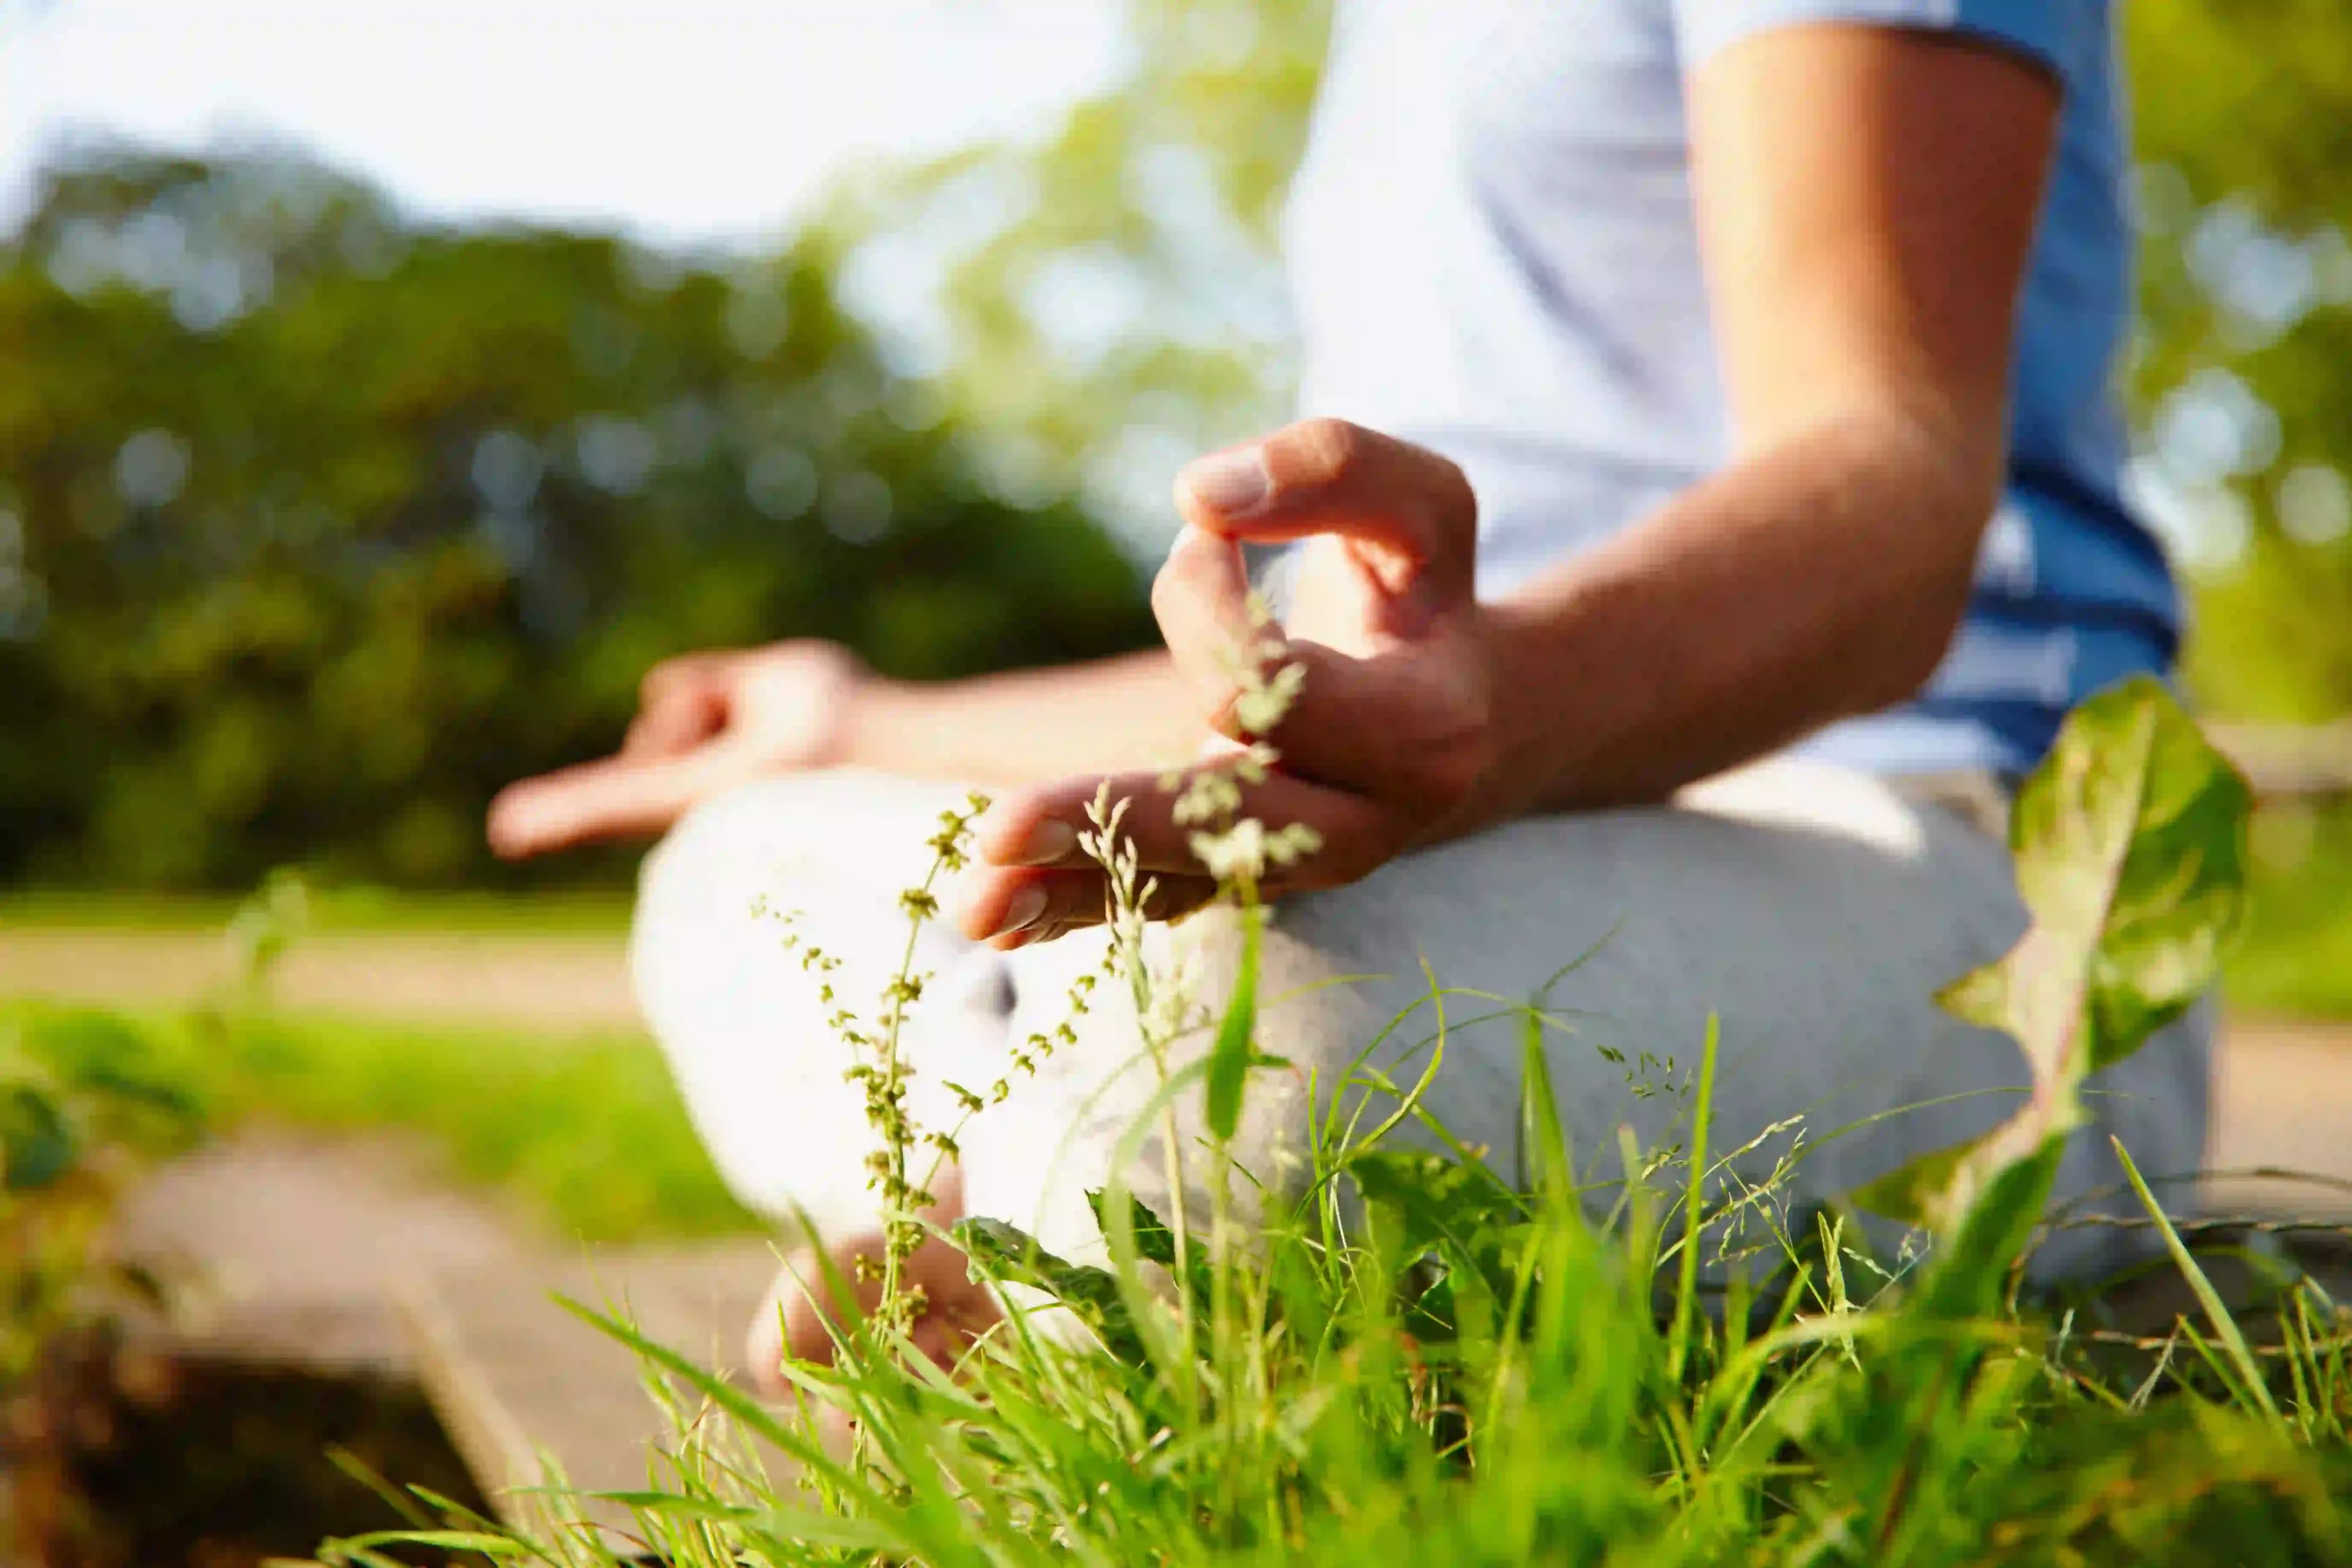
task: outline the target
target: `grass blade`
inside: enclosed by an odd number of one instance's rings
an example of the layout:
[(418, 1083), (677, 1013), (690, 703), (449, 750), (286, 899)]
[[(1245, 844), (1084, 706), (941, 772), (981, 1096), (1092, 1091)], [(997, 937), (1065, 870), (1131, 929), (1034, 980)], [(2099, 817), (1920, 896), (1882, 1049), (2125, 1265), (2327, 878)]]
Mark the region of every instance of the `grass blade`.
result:
[(1247, 1076), (1253, 1061), (1260, 950), (1264, 914), (1254, 903), (1239, 910), (1241, 940), (1238, 975), (1208, 1061), (1204, 1097), (1204, 1118), (1209, 1134), (1220, 1144), (1229, 1142), (1238, 1128)]
[(2109, 1138), (2126, 1176), (2206, 1314), (2245, 1387), (2245, 1396), (2257, 1404), (2271, 1421), (2284, 1427), (2284, 1421), (2268, 1390), (2265, 1379), (2233, 1315), (2159, 1205), (2119, 1138)]
[(1669, 1386), (1679, 1382), (1686, 1362), (1696, 1294), (1698, 1256), (1704, 1216), (1703, 1192), (1707, 1168), (1707, 1149), (1720, 1036), (1719, 1017), (1710, 1014), (1705, 1037), (1694, 1113), (1690, 1189), (1686, 1197), (1686, 1222), (1683, 1249), (1679, 1263), (1676, 1309), (1669, 1341), (1667, 1376)]

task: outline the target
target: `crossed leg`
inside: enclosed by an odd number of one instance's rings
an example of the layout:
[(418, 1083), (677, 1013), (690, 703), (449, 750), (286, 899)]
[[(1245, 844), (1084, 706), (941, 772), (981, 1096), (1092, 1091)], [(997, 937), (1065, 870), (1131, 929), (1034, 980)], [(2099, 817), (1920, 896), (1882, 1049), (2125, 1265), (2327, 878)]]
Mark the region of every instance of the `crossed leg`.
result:
[[(1331, 1091), (1377, 1038), (1370, 1063), (1409, 1083), (1442, 1026), (1446, 1059), (1425, 1105), (1462, 1143), (1509, 1152), (1517, 1138), (1524, 1001), (1542, 996), (1548, 1073), (1580, 1168), (1612, 1175), (1620, 1125), (1647, 1149), (1682, 1137), (1709, 1015), (1721, 1020), (1712, 1146), (1731, 1149), (1798, 1117), (1747, 1157), (1751, 1179), (1804, 1137), (1790, 1199), (1832, 1198), (1915, 1156), (1983, 1131), (2013, 1108), (2028, 1075), (2013, 1043), (1946, 1016), (1930, 999), (1941, 984), (2004, 952), (2024, 927), (2004, 847), (1951, 816), (1850, 772), (1777, 760), (1690, 790), (1672, 807), (1530, 819), (1403, 859), (1354, 886), (1284, 901), (1265, 933), (1261, 987), (1263, 1037), (1292, 1068), (1257, 1076), (1235, 1152), (1253, 1192), (1282, 1193), (1304, 1170), (1308, 1085)], [(752, 1207), (780, 1216), (805, 1211), (827, 1236), (858, 1235), (873, 1224), (860, 1165), (871, 1138), (813, 992), (753, 902), (805, 908), (807, 931), (843, 961), (835, 981), (852, 1000), (876, 994), (905, 947), (895, 891), (919, 878), (933, 820), (956, 792), (865, 774), (776, 779), (713, 802), (685, 820), (647, 864), (634, 949), (639, 993), (720, 1171)], [(960, 1207), (1020, 1224), (1057, 1251), (1083, 1256), (1100, 1242), (1085, 1201), (1153, 1087), (1116, 987), (1104, 987), (1069, 1045), (963, 1134)], [(941, 976), (909, 1036), (919, 1122), (952, 1124), (944, 1080), (984, 1086), (1005, 1075), (1009, 1043), (1062, 1022), (1069, 981), (1102, 962), (1101, 938), (1077, 937), (1001, 958), (933, 928), (917, 958)], [(2077, 1136), (2059, 1177), (2058, 1199), (2079, 1201), (2120, 1184), (2109, 1132), (2150, 1172), (2193, 1173), (2205, 1136), (2210, 1017), (2200, 1009), (2098, 1081), (2093, 1128)], [(1238, 951), (1232, 917), (1213, 912), (1152, 936), (1158, 951), (1187, 958), (1203, 1001), (1223, 998)], [(2085, 1231), (2041, 1254), (2049, 1271), (2101, 1267), (2113, 1241)], [(1132, 1174), (1148, 1196), (1160, 1164), (1153, 1157)]]

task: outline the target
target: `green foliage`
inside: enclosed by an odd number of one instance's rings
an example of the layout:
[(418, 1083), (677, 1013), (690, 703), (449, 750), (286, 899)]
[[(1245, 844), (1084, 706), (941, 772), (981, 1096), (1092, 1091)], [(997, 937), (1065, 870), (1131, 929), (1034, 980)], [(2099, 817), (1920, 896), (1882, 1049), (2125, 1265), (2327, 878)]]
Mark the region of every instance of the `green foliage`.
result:
[(2321, 1018), (2352, 1018), (2352, 907), (2344, 895), (2352, 883), (2352, 809), (2344, 802), (2276, 802), (2258, 811), (2250, 833), (2251, 885), (2246, 935), (2230, 963), (2226, 991), (2233, 1007), (2244, 1012)]
[(130, 1012), (0, 1002), (0, 1038), (17, 1038), (32, 1058), (84, 1079), (116, 1080), (124, 1063), (139, 1064), (140, 1079), (183, 1100), (216, 1132), (251, 1124), (336, 1134), (412, 1135), (451, 1181), (479, 1191), (564, 1238), (599, 1241), (752, 1233), (758, 1225), (729, 1196), (695, 1136), (660, 1053), (649, 1040), (627, 1034), (565, 1037), (238, 1010), (228, 1013)]
[(153, 1160), (189, 1145), (202, 1130), (198, 1107), (141, 1041), (120, 1033), (102, 1033), (79, 1051), (60, 1051), (51, 1041), (0, 1015), (0, 1388), (27, 1371), (50, 1339), (150, 1291), (145, 1277), (107, 1258), (103, 1233), (121, 1191)]
[[(1133, 529), (1164, 539), (1166, 488), (1182, 460), (1289, 417), (1292, 345), (1274, 238), (1282, 201), (1306, 133), (1328, 31), (1329, 0), (1121, 0), (1130, 36), (1131, 68), (1106, 95), (1079, 106), (1043, 145), (981, 149), (839, 195), (829, 219), (854, 267), (864, 243), (887, 249), (912, 234), (946, 252), (950, 265), (935, 331), (952, 417), (989, 437), (991, 459), (1030, 484), (1079, 484)], [(1056, 303), (1074, 292), (1112, 306), (1100, 330), (1073, 335)]]
[[(1544, 1073), (1529, 1072), (1520, 1191), (1470, 1150), (1454, 1162), (1325, 1127), (1303, 1200), (1236, 1247), (1221, 1201), (1198, 1229), (1113, 1190), (1091, 1196), (1112, 1267), (1071, 1265), (1001, 1223), (967, 1221), (956, 1233), (976, 1276), (1043, 1294), (943, 1370), (883, 1316), (837, 1325), (831, 1364), (785, 1363), (797, 1404), (777, 1413), (618, 1321), (598, 1320), (640, 1354), (680, 1432), (649, 1488), (623, 1495), (648, 1551), (676, 1563), (1350, 1564), (1408, 1551), (1417, 1562), (1681, 1564), (2289, 1563), (2352, 1561), (2351, 1323), (2314, 1282), (2296, 1284), (2288, 1341), (2257, 1348), (2166, 1226), (2223, 1354), (2120, 1360), (2070, 1320), (2053, 1332), (2008, 1287), (2041, 1211), (2064, 1125), (1986, 1175), (1921, 1280), (1879, 1274), (1826, 1225), (1818, 1248), (1792, 1241), (1775, 1279), (1724, 1272), (1710, 1309), (1692, 1307), (1722, 1162), (1699, 1137), (1665, 1162), (1626, 1149), (1626, 1191), (1600, 1224), (1574, 1183)], [(2210, 960), (2209, 927), (2227, 922), (2238, 800), (2161, 693), (2143, 686), (2094, 701), (2036, 788), (2018, 837), (2020, 875), (2072, 981), (2071, 1055), (2052, 1063), (2059, 1081), (2127, 1052)], [(2064, 1010), (2039, 991), (2013, 1004), (2030, 1022)], [(789, 1456), (794, 1479), (767, 1478), (755, 1442)], [(1224, 1017), (1256, 1014), (1246, 973)], [(565, 1562), (610, 1561), (566, 1533)], [(2012, 962), (2012, 990), (2055, 984)], [(820, 1434), (844, 1421), (858, 1432), (847, 1451)]]
[(22, 233), (0, 250), (0, 876), (160, 886), (249, 886), (276, 863), (311, 862), (340, 874), (427, 886), (492, 876), (478, 825), (492, 790), (519, 773), (597, 752), (618, 739), (646, 664), (678, 650), (804, 634), (845, 641), (887, 673), (934, 677), (1110, 652), (1149, 637), (1138, 574), (1081, 513), (1050, 491), (1003, 500), (943, 419), (937, 390), (898, 376), (832, 295), (832, 254), (820, 239), (771, 260), (724, 264), (649, 253), (608, 237), (525, 230), (449, 231), (416, 225), (367, 190), (282, 161), (206, 164), (120, 157), (53, 170)]
[[(2344, 409), (2352, 404), (2352, 163), (2346, 153), (2352, 103), (2352, 16), (2333, 0), (2172, 0), (2116, 8), (2132, 69), (2138, 151), (2150, 170), (2143, 186), (2142, 329), (2131, 381), (2150, 453), (2191, 491), (2221, 490), (2222, 518), (2241, 509), (2253, 532), (2241, 559), (2218, 562), (2204, 574), (2190, 669), (2208, 705), (2255, 718), (2309, 722), (2352, 711), (2352, 533), (2290, 529), (2298, 470), (2322, 476), (2298, 482), (2321, 497), (2352, 472)], [(2218, 471), (2163, 439), (2167, 401), (2203, 401), (2240, 427), (2235, 454)]]
[[(2050, 754), (2020, 788), (2012, 814), (2011, 842), (2030, 928), (2008, 954), (1948, 986), (1938, 1000), (1958, 1018), (2010, 1034), (2025, 1052), (2033, 1077), (2029, 1103), (1982, 1140), (1926, 1157), (1859, 1194), (1861, 1202), (1886, 1214), (1955, 1226), (1998, 1171), (2023, 1162), (2054, 1163), (2054, 1146), (2084, 1121), (2078, 1091), (2089, 1075), (2129, 1055), (2151, 1032), (2182, 1015), (2217, 979), (2222, 949), (2238, 927), (2244, 904), (2248, 787), (2156, 681), (2136, 677), (2089, 699), (2066, 719)], [(2038, 1199), (2023, 1213), (2028, 1225), (2039, 1213)]]
[(1238, 1127), (1248, 1075), (1261, 1055), (1255, 1049), (1258, 971), (1264, 916), (1262, 909), (1253, 904), (1241, 912), (1241, 941), (1238, 976), (1227, 1011), (1219, 1026), (1206, 1068), (1204, 1118), (1211, 1136), (1221, 1142), (1230, 1139)]
[[(1148, 1358), (1146, 1344), (1132, 1325), (1116, 1275), (1098, 1267), (1073, 1264), (1046, 1250), (1015, 1227), (1000, 1221), (977, 1216), (957, 1223), (955, 1242), (969, 1259), (975, 1279), (1023, 1287), (1042, 1292), (1078, 1319), (1115, 1360), (1140, 1365)], [(1172, 1235), (1145, 1210), (1136, 1217), (1150, 1233)]]

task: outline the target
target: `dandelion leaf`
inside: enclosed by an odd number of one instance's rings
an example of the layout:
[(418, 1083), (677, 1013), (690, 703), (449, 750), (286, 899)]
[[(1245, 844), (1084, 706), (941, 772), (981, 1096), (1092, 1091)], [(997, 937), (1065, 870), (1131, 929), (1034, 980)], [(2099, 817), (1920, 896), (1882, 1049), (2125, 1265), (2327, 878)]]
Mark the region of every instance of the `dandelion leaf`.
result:
[[(1130, 1224), (1137, 1255), (1143, 1260), (1171, 1269), (1176, 1265), (1176, 1235), (1141, 1200), (1131, 1193), (1127, 1195)], [(1089, 1205), (1106, 1238), (1114, 1230), (1108, 1208), (1112, 1197), (1106, 1189), (1089, 1189), (1086, 1193)]]
[(1037, 1290), (1071, 1313), (1093, 1333), (1114, 1358), (1132, 1366), (1146, 1360), (1146, 1347), (1130, 1316), (1115, 1275), (1098, 1267), (1073, 1264), (1045, 1249), (1028, 1234), (1008, 1224), (987, 1218), (969, 1218), (956, 1224), (952, 1236), (969, 1261), (969, 1276), (975, 1283), (1012, 1283)]
[(2030, 928), (2006, 956), (1951, 983), (1937, 1000), (1959, 1019), (2009, 1033), (2025, 1054), (2031, 1075), (2028, 1103), (1983, 1139), (1928, 1155), (1855, 1193), (1858, 1204), (1891, 1217), (1951, 1230), (1999, 1172), (2037, 1156), (2084, 1121), (2079, 1089), (2090, 1074), (2129, 1056), (2152, 1032), (2183, 1015), (2215, 978), (2223, 949), (2243, 916), (2248, 786), (2158, 682), (2141, 676), (2093, 696), (2068, 717), (2050, 754), (2021, 788), (2013, 815), (2010, 844)]

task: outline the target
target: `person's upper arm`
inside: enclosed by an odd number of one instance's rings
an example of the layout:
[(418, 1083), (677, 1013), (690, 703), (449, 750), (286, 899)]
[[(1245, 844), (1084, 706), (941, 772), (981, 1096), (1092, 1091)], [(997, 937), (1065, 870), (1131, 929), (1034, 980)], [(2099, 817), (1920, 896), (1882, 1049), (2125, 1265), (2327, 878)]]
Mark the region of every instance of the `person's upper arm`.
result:
[(1977, 484), (1998, 482), (2016, 312), (2056, 137), (2062, 97), (2058, 28), (2080, 21), (2086, 6), (2072, 0), (1680, 0), (1678, 12), (1688, 79), (1694, 191), (1718, 343), (1739, 438), (1751, 446), (1849, 412), (1896, 410), (1951, 444)]

